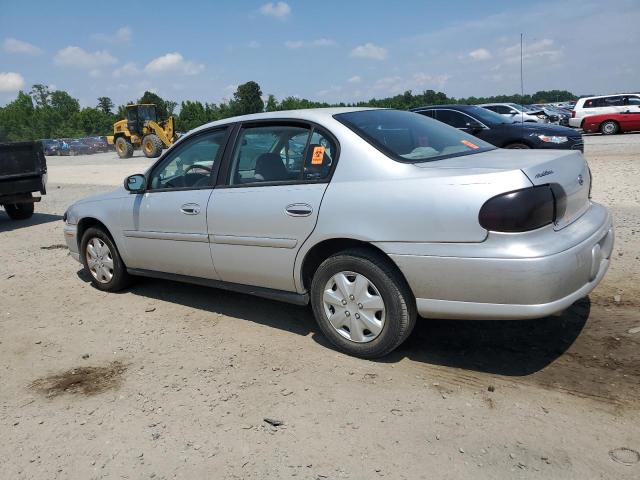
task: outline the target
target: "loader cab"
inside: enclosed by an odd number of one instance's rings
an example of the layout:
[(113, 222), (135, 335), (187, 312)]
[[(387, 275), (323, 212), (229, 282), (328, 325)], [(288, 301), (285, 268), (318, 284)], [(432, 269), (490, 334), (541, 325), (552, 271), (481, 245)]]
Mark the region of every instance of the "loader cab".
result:
[(127, 126), (130, 132), (134, 134), (141, 135), (143, 132), (143, 128), (146, 121), (151, 121), (158, 122), (155, 105), (151, 104), (143, 104), (141, 105), (127, 105)]

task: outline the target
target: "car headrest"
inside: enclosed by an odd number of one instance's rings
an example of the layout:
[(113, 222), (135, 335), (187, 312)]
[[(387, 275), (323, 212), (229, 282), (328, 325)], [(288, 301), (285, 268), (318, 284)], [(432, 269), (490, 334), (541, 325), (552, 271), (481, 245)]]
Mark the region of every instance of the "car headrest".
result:
[(255, 174), (256, 176), (260, 175), (264, 181), (271, 181), (288, 180), (288, 172), (279, 154), (275, 153), (263, 153), (257, 158), (255, 168)]

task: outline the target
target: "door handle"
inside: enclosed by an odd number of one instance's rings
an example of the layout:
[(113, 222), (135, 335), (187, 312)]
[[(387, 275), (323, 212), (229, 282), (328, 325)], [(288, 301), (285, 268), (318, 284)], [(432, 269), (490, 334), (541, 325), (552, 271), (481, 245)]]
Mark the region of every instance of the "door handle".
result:
[(311, 215), (313, 211), (312, 206), (304, 203), (297, 203), (288, 205), (285, 209), (285, 213), (290, 216), (297, 217), (302, 217)]
[(181, 206), (180, 210), (183, 214), (190, 215), (196, 215), (200, 213), (200, 205), (193, 203), (188, 203)]

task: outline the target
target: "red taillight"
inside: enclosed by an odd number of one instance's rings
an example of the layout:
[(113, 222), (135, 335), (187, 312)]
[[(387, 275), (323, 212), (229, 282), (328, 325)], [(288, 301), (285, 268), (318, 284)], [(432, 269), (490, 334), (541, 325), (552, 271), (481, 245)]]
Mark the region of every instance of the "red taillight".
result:
[(479, 217), (479, 223), (485, 229), (493, 231), (513, 233), (533, 230), (552, 223), (563, 215), (566, 201), (565, 192), (558, 186), (543, 185), (505, 193), (494, 197), (486, 201), (480, 210)]
[(576, 114), (575, 110), (572, 110), (571, 113), (571, 117), (574, 118), (575, 118)]

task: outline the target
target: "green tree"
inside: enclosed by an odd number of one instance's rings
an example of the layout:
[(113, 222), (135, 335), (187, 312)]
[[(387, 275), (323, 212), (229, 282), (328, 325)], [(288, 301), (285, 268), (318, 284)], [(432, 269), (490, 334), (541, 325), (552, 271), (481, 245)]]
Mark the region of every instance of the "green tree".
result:
[(112, 109), (114, 108), (114, 104), (110, 98), (105, 96), (101, 96), (103, 97), (98, 97), (98, 101), (97, 108), (103, 113), (108, 115), (112, 115)]
[(32, 97), (22, 91), (19, 91), (17, 98), (0, 110), (0, 141), (5, 142), (11, 142), (37, 139), (35, 129), (35, 111)]
[(168, 116), (174, 115), (175, 111), (175, 109), (177, 106), (177, 102), (169, 100), (168, 100), (164, 102), (166, 103), (165, 104)]
[(207, 113), (203, 104), (198, 101), (186, 101), (181, 103), (181, 108), (178, 123), (179, 129), (182, 131), (187, 131), (208, 122)]
[(112, 128), (112, 120), (111, 115), (105, 113), (101, 110), (97, 108), (85, 107), (74, 115), (73, 121), (77, 131), (83, 136), (104, 135), (108, 134)]
[(268, 112), (272, 112), (278, 110), (278, 103), (274, 95), (273, 94), (269, 94), (265, 109)]
[(35, 103), (37, 108), (44, 108), (50, 106), (51, 92), (48, 86), (41, 84), (36, 84), (32, 86), (30, 94), (33, 99)]
[(254, 81), (250, 81), (238, 86), (233, 99), (230, 103), (230, 106), (235, 115), (242, 115), (262, 112), (264, 108), (264, 103), (262, 99), (262, 92), (259, 85)]
[(80, 106), (78, 100), (70, 96), (66, 91), (57, 90), (51, 93), (51, 108), (58, 112), (63, 120), (64, 121), (68, 120), (76, 113), (80, 111)]

